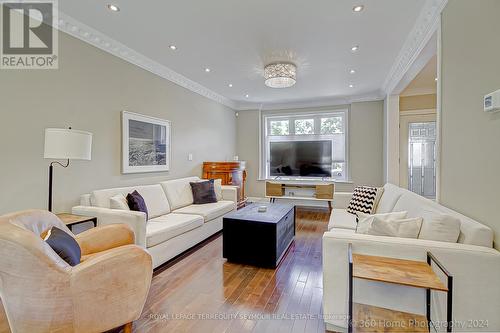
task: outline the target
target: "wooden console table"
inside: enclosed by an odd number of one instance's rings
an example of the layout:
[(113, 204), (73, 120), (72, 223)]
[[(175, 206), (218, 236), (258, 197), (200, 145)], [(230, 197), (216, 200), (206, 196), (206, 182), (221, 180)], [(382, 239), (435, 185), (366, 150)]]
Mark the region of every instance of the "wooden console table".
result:
[(244, 161), (234, 161), (230, 162), (204, 162), (203, 165), (202, 178), (207, 179), (222, 179), (222, 185), (230, 185), (237, 186), (238, 188), (237, 198), (238, 202), (237, 204), (238, 208), (244, 207), (247, 199), (245, 192), (246, 170), (246, 166)]
[[(314, 182), (286, 181), (274, 180), (272, 181), (266, 181), (266, 198), (269, 198), (272, 203), (278, 198), (285, 199), (326, 201), (330, 210), (332, 209), (332, 203), (334, 195), (334, 182)], [(297, 195), (288, 195), (286, 191), (291, 189), (311, 189), (311, 196)]]
[[(447, 292), (447, 332), (452, 332), (452, 300), (453, 278), (440, 262), (429, 252), (427, 252), (427, 262), (356, 254), (352, 254), (352, 245), (349, 244), (348, 252), (349, 274), (348, 333), (353, 331), (357, 333), (364, 332), (387, 332), (391, 325), (397, 324), (397, 332), (429, 332), (432, 325), (431, 314), (431, 291)], [(364, 304), (353, 303), (353, 282), (354, 278), (395, 284), (426, 289), (426, 316), (397, 311)], [(447, 277), (447, 286), (442, 282), (432, 269), (431, 265), (432, 261)]]

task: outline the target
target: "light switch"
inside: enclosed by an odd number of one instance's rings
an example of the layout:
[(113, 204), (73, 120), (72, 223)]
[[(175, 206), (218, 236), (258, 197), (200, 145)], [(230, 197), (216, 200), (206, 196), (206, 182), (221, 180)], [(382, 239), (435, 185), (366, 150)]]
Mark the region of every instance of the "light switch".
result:
[(191, 161), (193, 160), (193, 155), (194, 154), (190, 153), (188, 155), (188, 160)]

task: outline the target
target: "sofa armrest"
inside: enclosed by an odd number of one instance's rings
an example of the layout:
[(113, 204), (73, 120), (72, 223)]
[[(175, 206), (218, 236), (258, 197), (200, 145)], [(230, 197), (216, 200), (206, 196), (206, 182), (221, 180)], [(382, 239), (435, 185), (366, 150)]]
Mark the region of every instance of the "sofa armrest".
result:
[(106, 251), (100, 255), (92, 257), (73, 267), (70, 275), (71, 297), (72, 295), (75, 331), (82, 332), (103, 332), (139, 318), (146, 300), (152, 279), (152, 259), (150, 253), (136, 245), (126, 245)]
[(223, 200), (233, 201), (233, 202), (237, 203), (237, 192), (238, 186), (224, 185), (222, 187), (222, 192)]
[[(466, 322), (473, 320), (488, 320), (488, 330), (500, 330), (500, 319), (497, 313), (500, 306), (500, 287), (498, 283), (500, 276), (500, 252), (494, 249), (480, 246), (413, 239), (377, 236), (342, 232), (332, 230), (323, 234), (323, 282), (324, 292), (323, 303), (326, 322), (336, 327), (345, 328), (348, 298), (348, 244), (352, 244), (352, 253), (424, 261), (429, 250), (453, 276), (453, 321)], [(354, 290), (356, 301), (407, 312), (420, 313), (425, 309), (425, 290), (394, 285), (356, 280)], [(434, 318), (445, 318), (446, 307), (433, 305), (432, 309)], [(478, 327), (465, 327), (464, 330), (476, 331)]]
[(80, 247), (82, 255), (86, 255), (103, 251), (121, 246), (134, 244), (135, 239), (133, 230), (127, 225), (123, 224), (111, 224), (89, 229), (74, 236)]
[(97, 217), (98, 225), (102, 226), (104, 225), (117, 224), (122, 223), (127, 225), (134, 231), (135, 237), (135, 243), (145, 248), (146, 246), (146, 215), (142, 212), (122, 210), (88, 206), (77, 206), (72, 208), (72, 213), (77, 215), (92, 216)]

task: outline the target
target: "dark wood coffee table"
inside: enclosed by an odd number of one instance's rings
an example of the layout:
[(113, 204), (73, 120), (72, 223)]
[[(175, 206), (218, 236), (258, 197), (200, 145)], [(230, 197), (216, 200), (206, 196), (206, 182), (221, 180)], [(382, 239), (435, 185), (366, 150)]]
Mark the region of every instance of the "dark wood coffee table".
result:
[[(235, 212), (230, 213), (224, 216), (223, 221), (223, 257), (228, 259), (228, 261), (253, 265), (261, 267), (276, 268), (294, 239), (295, 233), (295, 207), (289, 204), (267, 203), (253, 203)], [(267, 212), (258, 212), (258, 206), (267, 206)]]

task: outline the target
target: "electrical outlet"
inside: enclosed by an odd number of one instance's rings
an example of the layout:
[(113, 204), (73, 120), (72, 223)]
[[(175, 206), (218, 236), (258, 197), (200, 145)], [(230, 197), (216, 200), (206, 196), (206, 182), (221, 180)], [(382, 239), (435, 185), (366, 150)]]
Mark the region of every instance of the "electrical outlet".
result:
[(188, 160), (191, 161), (193, 160), (193, 155), (194, 154), (190, 153), (188, 155)]

